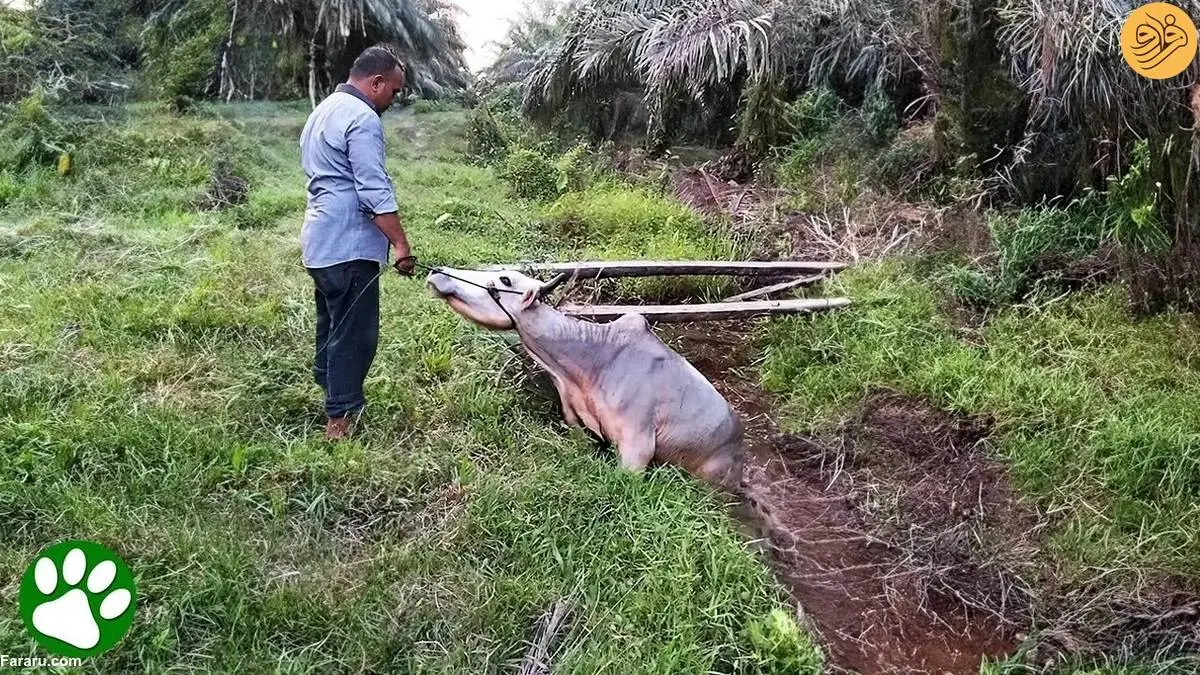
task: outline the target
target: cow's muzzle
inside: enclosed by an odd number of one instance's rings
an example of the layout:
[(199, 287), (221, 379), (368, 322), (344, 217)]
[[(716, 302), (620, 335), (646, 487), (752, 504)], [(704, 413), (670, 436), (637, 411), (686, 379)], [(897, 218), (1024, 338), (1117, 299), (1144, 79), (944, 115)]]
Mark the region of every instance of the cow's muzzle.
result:
[(454, 295), (453, 280), (447, 276), (437, 271), (433, 271), (428, 275), (426, 283), (427, 288), (435, 295), (439, 298), (445, 299)]

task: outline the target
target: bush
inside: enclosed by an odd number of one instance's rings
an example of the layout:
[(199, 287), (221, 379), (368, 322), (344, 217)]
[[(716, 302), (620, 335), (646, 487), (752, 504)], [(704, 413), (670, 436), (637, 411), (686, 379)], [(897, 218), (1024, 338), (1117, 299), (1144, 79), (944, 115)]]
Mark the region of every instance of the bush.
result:
[(893, 102), (882, 88), (873, 88), (867, 96), (861, 112), (868, 138), (877, 146), (885, 145), (894, 138), (899, 126), (899, 121)]
[(523, 148), (518, 148), (509, 153), (499, 174), (509, 185), (511, 194), (515, 197), (528, 199), (547, 200), (554, 198), (558, 194), (559, 173), (554, 164), (545, 156), (535, 151)]
[(883, 186), (906, 195), (915, 196), (914, 190), (928, 178), (935, 164), (932, 138), (926, 129), (916, 128), (911, 133), (907, 131), (887, 146), (874, 162), (870, 163), (870, 177)]
[(520, 81), (498, 85), (481, 94), (481, 104), (495, 111), (516, 112), (520, 111), (523, 95), (523, 85)]
[(7, 172), (0, 172), (0, 208), (7, 206), (10, 202), (14, 201), (19, 193), (19, 187), (11, 174)]
[(38, 88), (14, 105), (0, 111), (0, 137), (6, 140), (0, 147), (0, 166), (18, 170), (32, 165), (59, 166), (64, 155), (70, 156), (71, 140), (66, 126), (51, 114), (43, 90)]
[(288, 215), (301, 212), (304, 207), (304, 201), (291, 194), (271, 192), (252, 192), (248, 202), (231, 208), (226, 211), (233, 226), (238, 229), (262, 229), (275, 226), (282, 219)]
[(600, 243), (613, 248), (635, 248), (662, 234), (681, 233), (686, 239), (699, 240), (707, 236), (703, 224), (695, 213), (679, 202), (656, 195), (644, 190), (631, 190), (623, 187), (604, 185), (581, 192), (564, 194), (547, 210), (547, 217), (556, 236), (577, 240), (582, 243)]
[(814, 137), (830, 129), (842, 114), (842, 104), (836, 93), (828, 87), (816, 87), (808, 91), (798, 100), (788, 105), (785, 111), (785, 120), (793, 137), (802, 139)]
[[(633, 259), (693, 260), (726, 258), (730, 253), (730, 245), (726, 237), (711, 234), (697, 215), (680, 202), (644, 189), (631, 189), (625, 184), (607, 183), (592, 186), (585, 191), (566, 193), (545, 210), (545, 234), (554, 239), (559, 249), (574, 249), (571, 254), (582, 258), (604, 260)], [(613, 283), (603, 283), (598, 287), (622, 297), (663, 298), (700, 293), (713, 298), (728, 294), (728, 280), (715, 278), (679, 277), (617, 280)]]
[(190, 111), (191, 99), (202, 99), (211, 93), (216, 83), (217, 54), (228, 30), (230, 9), (226, 3), (213, 0), (188, 3), (164, 24), (152, 27), (145, 52), (146, 67), (143, 73), (144, 81), (154, 83), (156, 89), (150, 93), (168, 102), (181, 113)]
[(575, 192), (584, 190), (601, 180), (608, 170), (586, 144), (578, 143), (554, 161), (558, 176), (556, 185), (558, 193)]
[(482, 106), (473, 110), (469, 118), (467, 134), (467, 151), (468, 157), (472, 162), (488, 166), (497, 164), (503, 160), (507, 152), (508, 146), (508, 140), (497, 118), (487, 106)]

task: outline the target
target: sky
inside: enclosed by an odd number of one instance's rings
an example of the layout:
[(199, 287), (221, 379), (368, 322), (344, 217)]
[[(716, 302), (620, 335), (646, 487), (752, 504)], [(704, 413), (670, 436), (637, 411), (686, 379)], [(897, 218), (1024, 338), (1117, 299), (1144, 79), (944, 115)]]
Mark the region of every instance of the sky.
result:
[[(467, 42), (468, 48), (466, 55), (468, 65), (474, 72), (488, 66), (496, 57), (495, 48), (488, 43), (502, 39), (508, 29), (508, 20), (519, 16), (527, 3), (522, 0), (456, 0), (463, 11), (458, 19), (463, 35)], [(21, 8), (25, 4), (24, 0), (0, 0), (0, 4)]]
[(499, 40), (504, 37), (508, 27), (508, 21), (519, 16), (528, 2), (521, 0), (457, 0), (456, 4), (463, 10), (458, 19), (461, 30), (468, 46), (466, 57), (468, 65), (473, 71), (477, 71), (491, 64), (497, 56), (489, 42)]

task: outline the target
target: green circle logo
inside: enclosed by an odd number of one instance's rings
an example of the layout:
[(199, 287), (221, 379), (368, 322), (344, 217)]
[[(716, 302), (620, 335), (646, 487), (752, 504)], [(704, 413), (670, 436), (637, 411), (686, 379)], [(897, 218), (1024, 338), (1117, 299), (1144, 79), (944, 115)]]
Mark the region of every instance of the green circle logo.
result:
[(134, 578), (124, 561), (108, 548), (90, 541), (74, 540), (55, 544), (43, 550), (22, 576), (19, 594), (20, 611), (27, 630), (42, 647), (55, 655), (82, 658), (97, 656), (111, 649), (129, 630), (135, 613), (136, 595)]

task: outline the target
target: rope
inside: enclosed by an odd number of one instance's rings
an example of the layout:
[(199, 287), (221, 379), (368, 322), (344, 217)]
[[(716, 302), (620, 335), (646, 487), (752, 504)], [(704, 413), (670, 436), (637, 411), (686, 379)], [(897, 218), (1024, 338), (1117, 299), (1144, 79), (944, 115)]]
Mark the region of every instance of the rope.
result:
[[(521, 291), (497, 288), (493, 286), (485, 286), (456, 276), (446, 272), (439, 266), (432, 267), (419, 263), (415, 256), (409, 256), (396, 260), (412, 260), (415, 267), (447, 276), (460, 282), (480, 288), (486, 292), (516, 326), (516, 321), (499, 300), (499, 293), (523, 294)], [(333, 338), (337, 330), (349, 317), (351, 311), (369, 287), (373, 284), (387, 271), (388, 267), (381, 266), (380, 272), (369, 281), (359, 293), (346, 310), (346, 314), (330, 331), (329, 336), (323, 345), (317, 349), (314, 358), (324, 351)]]

